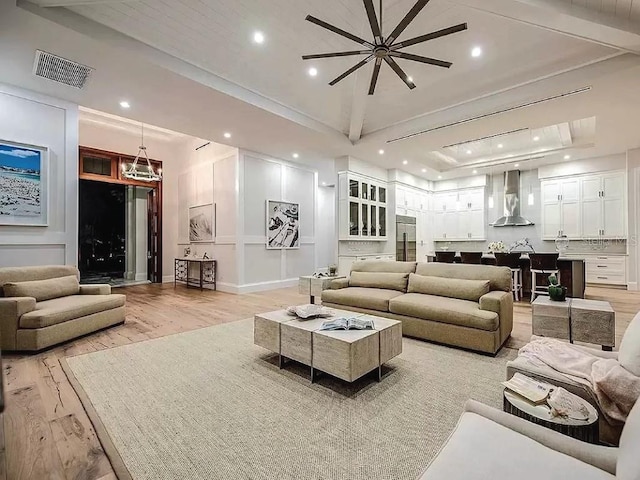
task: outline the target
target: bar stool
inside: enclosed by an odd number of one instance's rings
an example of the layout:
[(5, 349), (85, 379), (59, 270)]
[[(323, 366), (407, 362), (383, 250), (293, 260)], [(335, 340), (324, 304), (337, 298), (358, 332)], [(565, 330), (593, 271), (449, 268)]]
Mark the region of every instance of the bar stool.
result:
[(436, 251), (435, 254), (436, 258), (436, 262), (441, 263), (454, 263), (455, 257), (455, 251)]
[(532, 303), (537, 295), (548, 295), (548, 286), (537, 284), (537, 274), (555, 275), (560, 283), (560, 273), (557, 264), (559, 253), (540, 254), (532, 253), (529, 254), (532, 278), (531, 285), (531, 301)]
[(481, 264), (482, 256), (482, 252), (460, 252), (461, 262), (461, 263), (466, 264)]
[(515, 301), (519, 301), (523, 295), (523, 282), (522, 269), (520, 263), (521, 253), (507, 253), (495, 252), (496, 261), (496, 265), (510, 268), (511, 272), (511, 290)]

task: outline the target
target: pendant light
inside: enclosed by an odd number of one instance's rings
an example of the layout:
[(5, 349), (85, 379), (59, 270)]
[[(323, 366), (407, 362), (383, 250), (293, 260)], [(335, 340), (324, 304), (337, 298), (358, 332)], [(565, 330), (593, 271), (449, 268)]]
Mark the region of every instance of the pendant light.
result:
[[(162, 173), (160, 168), (156, 174), (149, 159), (146, 148), (144, 145), (144, 124), (141, 124), (141, 144), (134, 162), (127, 168), (126, 164), (122, 163), (123, 177), (135, 180), (149, 182), (158, 182), (162, 180)], [(139, 167), (138, 163), (143, 157), (146, 161), (146, 169)]]

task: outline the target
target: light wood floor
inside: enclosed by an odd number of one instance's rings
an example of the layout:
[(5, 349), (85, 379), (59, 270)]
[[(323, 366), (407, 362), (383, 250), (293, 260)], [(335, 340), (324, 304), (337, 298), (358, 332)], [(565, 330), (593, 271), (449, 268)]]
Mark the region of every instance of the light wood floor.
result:
[[(4, 427), (6, 465), (0, 465), (0, 479), (19, 480), (65, 479), (69, 480), (112, 479), (116, 478), (80, 402), (60, 366), (59, 359), (68, 356), (72, 356), (250, 317), (256, 312), (273, 310), (309, 301), (307, 297), (299, 295), (296, 288), (292, 288), (247, 295), (235, 295), (209, 291), (202, 292), (166, 284), (162, 285), (146, 285), (123, 288), (117, 291), (127, 294), (127, 318), (125, 324), (65, 344), (36, 355), (5, 355), (3, 359), (6, 407), (0, 427)], [(587, 298), (609, 300), (616, 311), (618, 341), (632, 317), (640, 308), (640, 294), (621, 290), (588, 288)], [(514, 333), (506, 346), (516, 348), (526, 343), (531, 334), (531, 308), (527, 302), (515, 305)]]

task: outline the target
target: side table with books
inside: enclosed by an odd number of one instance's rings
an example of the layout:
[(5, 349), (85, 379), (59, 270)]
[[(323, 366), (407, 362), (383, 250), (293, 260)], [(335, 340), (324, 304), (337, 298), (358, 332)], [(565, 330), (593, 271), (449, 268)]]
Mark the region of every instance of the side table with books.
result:
[(595, 444), (599, 443), (598, 413), (594, 407), (587, 401), (559, 387), (533, 379), (517, 372), (509, 381), (502, 383), (506, 387), (503, 394), (503, 411), (582, 441)]

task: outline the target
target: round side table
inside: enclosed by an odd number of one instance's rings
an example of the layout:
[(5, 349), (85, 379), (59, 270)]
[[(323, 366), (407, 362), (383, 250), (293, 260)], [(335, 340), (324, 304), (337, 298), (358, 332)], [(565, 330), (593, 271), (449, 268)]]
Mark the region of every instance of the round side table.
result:
[(594, 407), (587, 401), (579, 397), (569, 393), (572, 396), (586, 407), (589, 413), (589, 418), (586, 420), (579, 420), (567, 417), (552, 416), (550, 407), (545, 404), (537, 405), (533, 404), (517, 394), (505, 388), (503, 395), (503, 407), (504, 411), (532, 422), (582, 441), (595, 444), (599, 443), (598, 413)]

